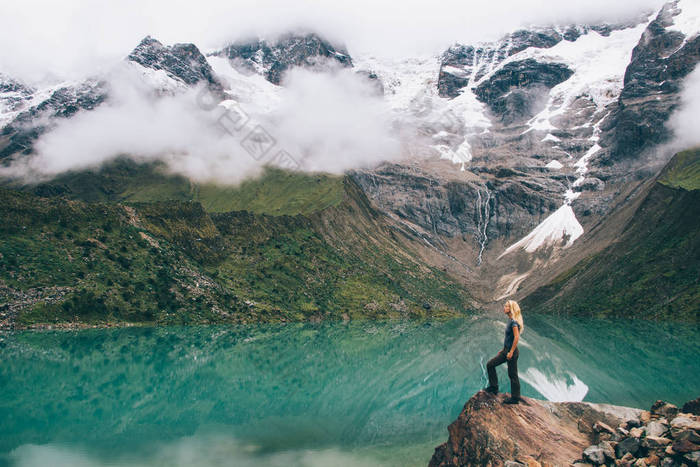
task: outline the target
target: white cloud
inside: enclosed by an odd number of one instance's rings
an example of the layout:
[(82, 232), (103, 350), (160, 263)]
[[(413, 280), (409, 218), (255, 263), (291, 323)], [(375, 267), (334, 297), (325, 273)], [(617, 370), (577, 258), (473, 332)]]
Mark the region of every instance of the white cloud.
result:
[(368, 166), (397, 157), (399, 150), (398, 141), (392, 137), (391, 119), (387, 105), (376, 93), (369, 80), (348, 69), (337, 70), (330, 73), (318, 73), (299, 68), (287, 73), (281, 106), (270, 117), (272, 130), (286, 149), (305, 158), (304, 165), (308, 170), (338, 172), (353, 168)]
[(697, 119), (700, 114), (700, 67), (696, 67), (694, 71), (685, 78), (683, 85), (683, 90), (681, 96), (681, 101), (678, 110), (674, 112), (669, 120), (669, 125), (674, 134), (674, 139), (672, 144), (673, 150), (682, 150), (694, 147), (700, 146), (700, 134), (698, 131)]
[(495, 38), (525, 23), (614, 20), (632, 15), (642, 10), (658, 7), (663, 0), (630, 0), (614, 2), (607, 0), (590, 0), (586, 2), (562, 2), (558, 0), (504, 0), (493, 2), (478, 0), (443, 0), (439, 3), (423, 1), (359, 0), (344, 2), (327, 0), (203, 0), (199, 2), (164, 0), (123, 0), (116, 2), (85, 0), (69, 0), (58, 2), (51, 0), (5, 0), (2, 7), (3, 26), (0, 30), (0, 71), (33, 82), (47, 77), (74, 78), (98, 72), (126, 54), (146, 35), (152, 35), (165, 43), (192, 42), (203, 48), (215, 48), (234, 39), (254, 34), (270, 35), (294, 28), (314, 29), (334, 40), (346, 43), (351, 52), (364, 51), (380, 55), (407, 55), (439, 52), (455, 41), (467, 42)]
[[(171, 171), (199, 181), (213, 180), (223, 183), (235, 183), (255, 174), (281, 150), (287, 151), (301, 166), (297, 169), (338, 173), (351, 168), (368, 166), (399, 156), (398, 143), (391, 135), (389, 114), (382, 99), (376, 95), (367, 79), (346, 68), (322, 73), (299, 69), (290, 71), (275, 108), (257, 108), (253, 102), (243, 106), (250, 119), (245, 128), (229, 132), (223, 131), (218, 122), (225, 108), (206, 109), (198, 104), (199, 89), (189, 89), (174, 95), (156, 97), (136, 66), (124, 62), (109, 73), (110, 99), (93, 111), (79, 113), (70, 119), (56, 120), (57, 126), (38, 139), (34, 147), (34, 154), (20, 159), (12, 167), (0, 169), (0, 175), (20, 177), (31, 180), (47, 178), (66, 171), (90, 169), (121, 156), (129, 157), (137, 161), (163, 161)], [(262, 157), (252, 157), (241, 144), (244, 139), (256, 125), (260, 125), (274, 139), (275, 145)]]

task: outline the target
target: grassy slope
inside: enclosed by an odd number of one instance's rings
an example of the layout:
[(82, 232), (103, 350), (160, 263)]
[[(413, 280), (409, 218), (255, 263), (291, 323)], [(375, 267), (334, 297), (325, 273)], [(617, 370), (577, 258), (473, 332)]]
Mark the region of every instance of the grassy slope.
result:
[(663, 184), (672, 188), (680, 188), (691, 191), (700, 189), (700, 164), (698, 161), (700, 158), (700, 149), (694, 149), (678, 153), (669, 163), (662, 172), (659, 177), (658, 181)]
[(119, 160), (103, 167), (97, 171), (70, 173), (38, 186), (22, 187), (27, 191), (43, 196), (59, 195), (90, 202), (148, 202), (169, 200), (198, 201), (209, 212), (225, 212), (241, 210), (278, 215), (307, 214), (340, 203), (343, 198), (342, 177), (323, 174), (309, 175), (294, 173), (272, 168), (267, 168), (260, 178), (246, 181), (236, 186), (222, 186), (211, 183), (195, 184), (181, 176), (166, 174), (160, 166), (151, 164), (144, 165), (128, 160)]
[[(204, 196), (215, 210), (245, 206), (257, 211), (207, 212), (199, 202), (177, 200), (203, 196), (204, 188), (189, 190), (172, 177), (131, 174), (128, 167), (123, 174), (104, 173), (83, 186), (74, 179), (68, 184), (39, 187), (40, 193), (70, 190), (69, 196), (103, 201), (91, 203), (54, 196), (46, 198), (23, 192), (0, 189), (1, 244), (0, 285), (0, 322), (22, 325), (70, 322), (99, 324), (127, 322), (187, 323), (293, 320), (351, 317), (407, 317), (450, 315), (463, 312), (471, 297), (441, 271), (427, 267), (415, 258), (411, 245), (393, 231), (385, 219), (373, 211), (361, 191), (348, 179), (326, 176), (309, 176), (273, 171), (236, 189), (213, 190)], [(117, 179), (130, 178), (143, 187), (139, 197), (127, 195), (128, 205), (103, 202), (121, 200), (131, 189)], [(171, 197), (171, 201), (151, 201)]]
[(596, 255), (588, 257), (547, 285), (536, 290), (523, 301), (524, 305), (551, 312), (604, 316), (604, 315), (639, 316), (661, 319), (668, 318), (696, 322), (700, 320), (700, 183), (700, 151), (679, 152), (662, 172), (618, 240)]

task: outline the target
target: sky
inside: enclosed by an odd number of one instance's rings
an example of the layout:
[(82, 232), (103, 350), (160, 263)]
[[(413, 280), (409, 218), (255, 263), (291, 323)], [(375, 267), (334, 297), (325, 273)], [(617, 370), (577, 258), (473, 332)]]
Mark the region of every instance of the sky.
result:
[(144, 36), (151, 35), (165, 43), (192, 42), (204, 50), (214, 49), (236, 39), (255, 35), (270, 36), (294, 29), (315, 30), (333, 41), (345, 44), (351, 53), (369, 53), (379, 56), (402, 56), (438, 53), (453, 43), (495, 39), (516, 27), (529, 24), (610, 21), (625, 19), (663, 4), (662, 0), (593, 0), (569, 2), (558, 0), (443, 0), (438, 2), (418, 1), (356, 0), (345, 2), (334, 0), (199, 0), (130, 0), (108, 1), (80, 0), (3, 0), (1, 9), (3, 20), (0, 35), (0, 71), (32, 84), (49, 79), (76, 79), (102, 71), (130, 52)]

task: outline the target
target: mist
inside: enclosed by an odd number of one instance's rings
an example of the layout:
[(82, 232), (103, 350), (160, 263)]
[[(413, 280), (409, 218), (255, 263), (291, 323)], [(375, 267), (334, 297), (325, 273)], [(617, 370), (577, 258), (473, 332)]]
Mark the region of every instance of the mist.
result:
[[(351, 168), (369, 167), (379, 162), (394, 159), (400, 155), (398, 140), (392, 135), (390, 113), (368, 79), (348, 69), (330, 69), (326, 72), (315, 72), (302, 69), (290, 70), (282, 87), (274, 89), (278, 94), (274, 107), (270, 109), (268, 103), (247, 102), (242, 105), (232, 101), (213, 107), (203, 104), (204, 88), (184, 89), (172, 94), (159, 95), (130, 62), (123, 62), (108, 73), (109, 99), (91, 112), (80, 112), (70, 119), (55, 119), (56, 126), (38, 139), (32, 155), (21, 158), (8, 167), (0, 168), (0, 175), (32, 182), (45, 180), (64, 172), (98, 168), (103, 164), (119, 157), (127, 157), (139, 162), (162, 161), (169, 172), (182, 175), (194, 181), (234, 184), (259, 173), (265, 165), (277, 165), (292, 170), (340, 173)], [(245, 114), (246, 124), (241, 128), (234, 128), (225, 123), (239, 114)]]
[(698, 125), (698, 117), (700, 114), (700, 67), (696, 67), (684, 80), (680, 103), (678, 108), (670, 117), (668, 124), (672, 131), (674, 136), (671, 145), (673, 150), (677, 151), (700, 146), (700, 133)]

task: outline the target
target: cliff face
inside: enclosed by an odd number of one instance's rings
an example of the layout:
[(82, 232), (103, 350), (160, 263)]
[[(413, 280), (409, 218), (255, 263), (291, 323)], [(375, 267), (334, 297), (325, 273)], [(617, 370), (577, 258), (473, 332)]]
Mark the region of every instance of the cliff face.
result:
[(582, 457), (582, 451), (596, 441), (593, 426), (601, 421), (607, 425), (616, 426), (629, 419), (636, 419), (642, 414), (641, 410), (608, 405), (584, 403), (557, 403), (524, 398), (525, 402), (517, 405), (503, 405), (504, 394), (492, 395), (484, 391), (480, 391), (469, 399), (458, 418), (448, 427), (449, 435), (448, 441), (436, 448), (429, 467), (483, 466), (487, 465), (500, 466), (515, 461), (530, 465), (567, 465)]

